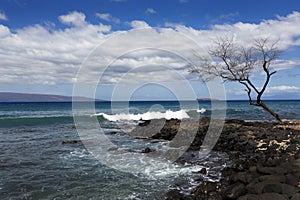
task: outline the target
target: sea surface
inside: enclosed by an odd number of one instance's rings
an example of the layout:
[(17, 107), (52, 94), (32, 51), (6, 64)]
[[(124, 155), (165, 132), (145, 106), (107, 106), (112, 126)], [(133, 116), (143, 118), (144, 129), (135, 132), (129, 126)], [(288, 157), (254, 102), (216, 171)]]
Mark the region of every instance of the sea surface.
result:
[[(191, 159), (191, 164), (184, 164), (169, 162), (162, 162), (144, 169), (140, 165), (124, 166), (130, 169), (136, 169), (129, 172), (112, 168), (106, 165), (81, 143), (71, 144), (62, 144), (62, 141), (80, 140), (76, 125), (73, 118), (72, 103), (0, 103), (0, 199), (163, 199), (164, 193), (171, 189), (180, 189), (187, 193), (204, 179), (213, 181), (217, 181), (220, 177), (220, 170), (231, 163), (226, 156), (212, 151), (207, 157), (198, 159), (197, 157), (189, 158), (190, 154), (184, 155), (187, 160)], [(212, 106), (211, 102), (199, 101), (195, 109), (195, 103), (170, 101), (154, 102), (103, 102), (94, 103), (95, 111), (85, 110), (85, 104), (81, 102), (81, 118), (87, 120), (96, 118), (102, 131), (99, 130), (99, 135), (103, 134), (118, 147), (121, 152), (131, 152), (135, 155), (140, 156), (142, 151), (147, 147), (154, 149), (167, 146), (167, 142), (163, 141), (152, 142), (148, 140), (136, 139), (124, 133), (134, 128), (142, 120), (166, 118), (167, 119), (176, 118), (180, 119), (209, 117), (214, 112), (216, 117), (223, 117), (222, 113), (226, 112), (226, 118), (234, 118), (252, 121), (269, 121), (274, 119), (259, 107), (250, 106), (247, 101), (231, 101), (225, 102), (226, 107), (222, 106)], [(300, 101), (265, 101), (267, 105), (285, 119), (300, 119)], [(204, 167), (208, 169), (207, 175), (202, 175), (197, 172)], [(85, 128), (87, 135), (89, 132), (89, 126), (79, 128)]]

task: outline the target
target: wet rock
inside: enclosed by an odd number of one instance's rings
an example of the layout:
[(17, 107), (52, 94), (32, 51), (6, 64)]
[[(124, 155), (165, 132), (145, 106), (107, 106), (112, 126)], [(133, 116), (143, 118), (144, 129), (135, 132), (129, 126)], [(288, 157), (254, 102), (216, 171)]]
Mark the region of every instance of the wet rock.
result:
[(149, 153), (153, 151), (153, 150), (148, 147), (145, 148), (145, 149), (140, 152), (143, 153)]
[(235, 184), (228, 186), (223, 192), (224, 196), (228, 199), (234, 199), (238, 198), (238, 197), (243, 195), (246, 194), (247, 191), (244, 184), (240, 183), (235, 183)]
[(246, 184), (251, 182), (253, 179), (250, 173), (249, 175), (247, 172), (239, 172), (234, 174), (233, 174), (231, 178), (232, 181), (235, 182), (241, 182)]
[(300, 193), (296, 193), (298, 194), (294, 194), (291, 199), (292, 200), (299, 200), (300, 198)]
[(286, 180), (286, 176), (282, 175), (263, 175), (265, 176), (260, 176), (259, 179), (259, 181), (263, 181), (276, 182), (284, 183)]
[(239, 172), (243, 171), (248, 170), (250, 166), (249, 163), (246, 162), (242, 160), (238, 160), (232, 165), (232, 169), (237, 172)]
[(263, 194), (258, 196), (258, 200), (288, 200), (289, 198), (287, 196), (276, 193), (265, 193)]
[(114, 135), (118, 133), (119, 132), (113, 131), (106, 133), (109, 135)]
[(192, 194), (197, 195), (203, 194), (207, 195), (209, 193), (219, 191), (219, 187), (218, 183), (214, 182), (204, 182), (202, 183), (192, 190)]
[(282, 184), (282, 193), (288, 195), (286, 196), (291, 197), (300, 191), (299, 189), (300, 189), (300, 188), (293, 187), (293, 186), (286, 184)]
[[(213, 149), (214, 151), (225, 152), (229, 157), (232, 163), (231, 165), (222, 170), (222, 178), (219, 183), (207, 182), (203, 182), (195, 188), (189, 196), (183, 198), (188, 199), (240, 199), (244, 200), (249, 199), (261, 200), (270, 199), (275, 200), (292, 198), (300, 200), (298, 194), (300, 187), (296, 187), (300, 184), (300, 161), (294, 161), (300, 158), (300, 131), (290, 130), (282, 130), (275, 126), (279, 124), (260, 122), (246, 122), (242, 120), (226, 120), (222, 133)], [(152, 138), (169, 140), (176, 135), (180, 122), (175, 120), (171, 120), (166, 122), (162, 129), (156, 132), (152, 130)], [(202, 144), (207, 132), (210, 118), (202, 118), (199, 123), (197, 133), (192, 144), (188, 150), (198, 150)], [(186, 123), (180, 128), (185, 135), (195, 130), (196, 125), (195, 121)], [(198, 173), (205, 173), (204, 169)], [(262, 146), (257, 147), (258, 143)]]
[(150, 124), (151, 120), (140, 120), (138, 124), (138, 126), (146, 126)]
[(157, 133), (155, 134), (150, 138), (155, 139), (161, 139), (162, 138), (161, 133)]
[(293, 174), (287, 174), (286, 177), (286, 183), (290, 185), (297, 186), (297, 185), (300, 180), (300, 176), (296, 176)]
[[(281, 185), (278, 185), (281, 183), (276, 183), (270, 182), (264, 181), (266, 182), (253, 182), (247, 185), (246, 188), (248, 192), (248, 193), (255, 194), (262, 194), (265, 188), (271, 188), (272, 189), (274, 187), (279, 190), (278, 192), (281, 192), (282, 189), (281, 189)], [(267, 192), (268, 192), (267, 189), (264, 191)]]
[(250, 172), (253, 173), (257, 171), (257, 167), (255, 166), (250, 166), (249, 169)]
[(259, 196), (254, 194), (248, 194), (243, 196), (242, 196), (237, 199), (239, 200), (259, 200)]
[(168, 200), (179, 200), (183, 199), (184, 195), (179, 192), (181, 191), (177, 190), (173, 189), (175, 190), (172, 190), (168, 191), (165, 195), (165, 199)]
[[(150, 138), (157, 133), (161, 132), (161, 129), (166, 126), (168, 125), (168, 123), (166, 124), (164, 120), (152, 120), (140, 124), (140, 125), (135, 127), (135, 129), (134, 129), (130, 132), (128, 134), (134, 137), (141, 138)], [(157, 138), (155, 139), (159, 139), (161, 138)]]
[(257, 170), (259, 173), (266, 174), (283, 174), (287, 172), (287, 169), (280, 167), (265, 167), (261, 165), (263, 164), (258, 164), (257, 166)]
[(198, 172), (205, 175), (207, 174), (207, 172), (206, 168), (203, 168)]
[(299, 190), (292, 186), (287, 184), (282, 184), (278, 182), (274, 182), (264, 181), (262, 182), (256, 183), (252, 183), (246, 186), (248, 192), (251, 193), (255, 194), (270, 193), (277, 193), (284, 194), (289, 197), (290, 197), (298, 192)]
[(65, 144), (74, 144), (81, 143), (81, 141), (79, 140), (71, 140), (67, 141), (63, 141), (60, 143)]
[(262, 193), (282, 193), (282, 184), (274, 182), (266, 183), (268, 182), (261, 182), (265, 184), (263, 184)]
[(224, 122), (227, 124), (235, 124), (242, 125), (246, 125), (247, 123), (246, 124), (244, 120), (234, 119), (228, 119)]
[(279, 166), (282, 161), (281, 159), (276, 159), (268, 158), (266, 162), (265, 161), (264, 166), (269, 167), (274, 167)]
[(108, 151), (117, 151), (118, 149), (118, 147), (111, 147), (106, 150)]

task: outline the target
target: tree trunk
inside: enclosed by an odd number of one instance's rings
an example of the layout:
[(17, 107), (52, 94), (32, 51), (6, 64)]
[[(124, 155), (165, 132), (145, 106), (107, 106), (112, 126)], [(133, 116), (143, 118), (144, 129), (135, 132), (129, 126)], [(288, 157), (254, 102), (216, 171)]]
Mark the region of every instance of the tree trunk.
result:
[(278, 114), (273, 111), (266, 105), (261, 101), (260, 101), (256, 103), (258, 104), (257, 105), (262, 107), (262, 108), (268, 112), (280, 122), (282, 122), (282, 121)]

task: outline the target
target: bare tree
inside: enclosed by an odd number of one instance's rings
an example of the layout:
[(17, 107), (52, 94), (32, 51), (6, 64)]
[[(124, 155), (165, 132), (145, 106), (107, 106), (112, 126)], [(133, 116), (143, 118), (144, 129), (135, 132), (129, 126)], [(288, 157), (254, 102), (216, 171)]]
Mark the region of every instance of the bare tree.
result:
[[(277, 42), (271, 42), (267, 39), (261, 39), (255, 40), (254, 44), (249, 48), (245, 48), (234, 43), (232, 39), (224, 38), (220, 38), (215, 41), (214, 47), (210, 48), (209, 52), (210, 58), (198, 56), (199, 60), (199, 65), (195, 66), (191, 66), (190, 72), (202, 75), (203, 80), (206, 81), (216, 77), (221, 77), (225, 81), (237, 82), (243, 85), (248, 95), (250, 105), (262, 107), (279, 121), (282, 121), (278, 114), (271, 110), (267, 105), (262, 102), (262, 96), (266, 89), (272, 75), (273, 75), (277, 72), (270, 68), (271, 63), (277, 59), (280, 55), (280, 52), (276, 46)], [(250, 75), (259, 68), (265, 74), (266, 78), (261, 88), (257, 87), (252, 81)], [(253, 92), (256, 96), (256, 100), (252, 100)]]

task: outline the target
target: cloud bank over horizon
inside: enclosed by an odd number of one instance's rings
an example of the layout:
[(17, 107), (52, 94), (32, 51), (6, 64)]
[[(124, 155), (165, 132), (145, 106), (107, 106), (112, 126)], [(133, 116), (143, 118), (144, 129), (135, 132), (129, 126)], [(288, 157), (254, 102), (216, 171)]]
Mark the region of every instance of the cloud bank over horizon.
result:
[[(223, 24), (213, 25), (208, 29), (199, 29), (169, 22), (160, 27), (151, 27), (146, 21), (138, 20), (127, 22), (122, 22), (108, 13), (98, 13), (94, 14), (104, 23), (93, 24), (86, 20), (86, 15), (82, 12), (74, 11), (57, 17), (63, 28), (57, 28), (55, 24), (50, 25), (37, 24), (20, 28), (16, 30), (12, 30), (6, 25), (0, 23), (0, 71), (1, 77), (0, 84), (9, 84), (18, 82), (25, 84), (55, 85), (62, 83), (70, 84), (74, 83), (77, 71), (85, 60), (95, 48), (109, 40), (115, 43), (104, 50), (106, 51), (101, 53), (103, 60), (118, 57), (105, 72), (105, 76), (101, 83), (106, 84), (116, 84), (122, 76), (130, 74), (131, 77), (143, 79), (151, 77), (160, 81), (179, 81), (175, 77), (170, 75), (164, 67), (156, 68), (156, 73), (151, 70), (155, 66), (164, 66), (177, 71), (189, 80), (195, 80), (196, 77), (189, 74), (186, 67), (187, 62), (177, 55), (164, 51), (164, 49), (177, 49), (185, 57), (193, 56), (195, 50), (202, 55), (211, 44), (214, 38), (225, 35), (233, 36), (235, 40), (245, 46), (258, 37), (267, 37), (273, 40), (280, 40), (278, 44), (281, 50), (287, 51), (300, 46), (300, 12), (293, 12), (285, 16), (278, 16), (274, 19), (264, 20), (259, 23), (248, 23), (240, 22), (232, 24)], [(273, 64), (277, 70), (287, 70), (300, 65), (300, 59), (294, 58), (283, 58)], [(98, 71), (103, 71), (108, 65), (102, 65), (101, 61), (93, 63), (91, 67), (87, 69), (83, 80), (87, 81), (96, 76)], [(127, 30), (112, 30), (111, 25), (102, 24), (105, 23), (127, 23), (131, 27)], [(123, 46), (134, 51), (121, 56)], [(271, 88), (269, 92), (282, 90), (282, 86), (278, 85)], [(126, 41), (118, 35), (132, 33), (132, 37), (127, 37)], [(290, 90), (295, 91), (294, 86), (285, 86), (284, 91)], [(8, 17), (4, 13), (0, 13), (0, 18), (5, 21)], [(149, 44), (155, 44), (156, 50), (148, 50)], [(146, 11), (151, 14), (157, 13), (154, 9), (150, 8)], [(198, 45), (200, 49), (195, 49), (194, 44)], [(179, 34), (184, 37), (175, 37)], [(161, 51), (156, 49), (164, 47)], [(188, 43), (188, 39), (193, 42)], [(138, 44), (141, 49), (137, 49)]]

